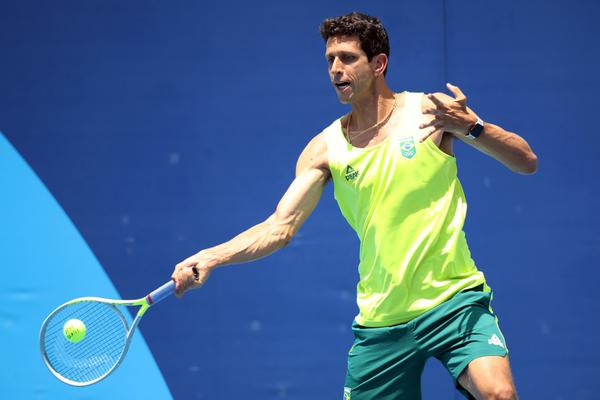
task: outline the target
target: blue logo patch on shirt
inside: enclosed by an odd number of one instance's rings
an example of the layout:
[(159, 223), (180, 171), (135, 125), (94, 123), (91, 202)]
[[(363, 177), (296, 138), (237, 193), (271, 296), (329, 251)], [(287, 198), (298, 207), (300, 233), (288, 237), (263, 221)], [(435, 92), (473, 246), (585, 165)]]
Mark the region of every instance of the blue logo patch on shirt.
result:
[(413, 137), (408, 137), (404, 138), (400, 138), (400, 148), (402, 156), (408, 159), (411, 159), (416, 153), (416, 148), (415, 144), (414, 139)]

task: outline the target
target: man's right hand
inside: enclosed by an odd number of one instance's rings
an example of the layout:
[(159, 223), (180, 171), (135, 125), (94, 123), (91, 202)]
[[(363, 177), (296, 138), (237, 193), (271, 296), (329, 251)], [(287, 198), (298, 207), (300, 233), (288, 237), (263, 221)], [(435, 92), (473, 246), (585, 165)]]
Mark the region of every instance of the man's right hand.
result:
[(206, 256), (204, 255), (203, 250), (191, 256), (176, 265), (173, 272), (172, 277), (176, 284), (176, 294), (179, 298), (188, 290), (201, 287), (207, 280), (214, 267), (210, 266)]

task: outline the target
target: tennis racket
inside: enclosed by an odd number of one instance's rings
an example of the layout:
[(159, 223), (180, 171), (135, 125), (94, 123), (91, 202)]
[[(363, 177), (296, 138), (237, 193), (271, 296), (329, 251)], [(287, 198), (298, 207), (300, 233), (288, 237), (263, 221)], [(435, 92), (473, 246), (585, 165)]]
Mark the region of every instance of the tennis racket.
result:
[[(40, 350), (44, 361), (48, 368), (59, 380), (74, 386), (85, 386), (93, 384), (107, 377), (121, 364), (128, 350), (133, 335), (143, 315), (152, 306), (175, 293), (175, 282), (171, 280), (144, 297), (136, 300), (114, 300), (95, 297), (85, 297), (72, 300), (58, 307), (43, 322), (40, 332)], [(83, 339), (76, 342), (67, 338), (64, 329), (67, 322), (74, 319), (81, 321), (85, 327)], [(137, 314), (130, 328), (119, 306), (140, 306)], [(194, 268), (194, 275), (198, 273)]]

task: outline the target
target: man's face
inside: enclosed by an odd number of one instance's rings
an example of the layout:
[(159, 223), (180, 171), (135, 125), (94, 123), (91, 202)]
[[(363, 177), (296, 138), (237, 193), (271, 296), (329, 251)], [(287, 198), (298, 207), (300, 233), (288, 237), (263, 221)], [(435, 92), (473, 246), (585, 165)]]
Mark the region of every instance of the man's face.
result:
[(361, 49), (359, 40), (357, 36), (348, 36), (343, 35), (331, 37), (327, 40), (326, 47), (326, 58), (328, 63), (330, 79), (334, 86), (339, 99), (344, 104), (351, 104), (368, 93), (374, 79), (374, 72), (365, 52)]

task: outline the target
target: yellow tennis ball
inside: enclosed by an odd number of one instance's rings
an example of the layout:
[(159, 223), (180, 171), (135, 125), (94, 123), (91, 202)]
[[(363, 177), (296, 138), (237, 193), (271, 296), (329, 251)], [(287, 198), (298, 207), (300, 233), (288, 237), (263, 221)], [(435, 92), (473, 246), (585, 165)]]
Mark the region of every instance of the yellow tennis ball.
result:
[(63, 333), (66, 339), (73, 343), (77, 343), (84, 339), (86, 333), (86, 329), (85, 325), (81, 320), (77, 319), (70, 319), (64, 324), (63, 329)]

